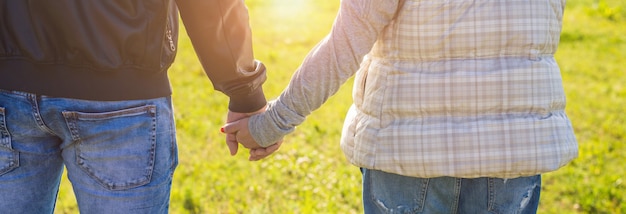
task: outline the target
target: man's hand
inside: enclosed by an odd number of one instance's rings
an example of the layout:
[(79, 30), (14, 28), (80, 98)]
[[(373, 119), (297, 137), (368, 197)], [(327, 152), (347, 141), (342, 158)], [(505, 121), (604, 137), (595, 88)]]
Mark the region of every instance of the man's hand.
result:
[(234, 154), (231, 145), (234, 144), (240, 143), (246, 148), (250, 149), (250, 155), (249, 160), (256, 161), (264, 158), (268, 156), (274, 152), (278, 150), (283, 140), (281, 140), (274, 144), (266, 148), (261, 147), (254, 139), (250, 134), (248, 126), (249, 118), (247, 117), (240, 120), (228, 123), (222, 128), (223, 132), (227, 134), (227, 142), (231, 151), (231, 155), (236, 154), (237, 145), (235, 145)]
[[(227, 119), (226, 123), (229, 123), (237, 121), (251, 116), (257, 114), (264, 112), (266, 111), (267, 105), (262, 108), (254, 112), (246, 113), (233, 112), (229, 110), (227, 115)], [(225, 131), (222, 127), (221, 131), (226, 134), (226, 143), (229, 149), (231, 155), (235, 155), (237, 153), (238, 149), (239, 142), (237, 139), (237, 135), (236, 135), (238, 130), (229, 133)], [(243, 146), (250, 149), (261, 148), (255, 141), (254, 144), (248, 143)], [(246, 132), (247, 130), (247, 124), (246, 125)], [(247, 123), (247, 119), (246, 122)]]

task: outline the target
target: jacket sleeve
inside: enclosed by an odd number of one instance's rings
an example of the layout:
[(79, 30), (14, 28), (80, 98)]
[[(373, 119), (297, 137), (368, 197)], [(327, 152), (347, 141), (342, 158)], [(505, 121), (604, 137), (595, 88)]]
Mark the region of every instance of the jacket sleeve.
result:
[(177, 0), (177, 4), (182, 19), (197, 55), (206, 73), (213, 84), (214, 88), (230, 97), (229, 110), (236, 112), (246, 113), (255, 111), (264, 107), (267, 103), (261, 86), (266, 81), (266, 73), (265, 68), (261, 62), (255, 60), (252, 51), (251, 32), (249, 24), (248, 12), (243, 0)]

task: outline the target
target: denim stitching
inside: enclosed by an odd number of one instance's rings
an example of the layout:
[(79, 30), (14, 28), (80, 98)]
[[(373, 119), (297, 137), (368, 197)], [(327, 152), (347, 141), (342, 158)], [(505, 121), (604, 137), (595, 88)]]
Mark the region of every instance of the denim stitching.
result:
[(462, 185), (462, 178), (454, 178), (455, 180), (455, 185), (454, 192), (455, 190), (454, 198), (454, 202), (451, 204), (452, 208), (451, 206), (452, 213), (457, 213), (458, 211), (459, 206), (461, 189)]
[(16, 151), (12, 149), (11, 142), (11, 137), (6, 125), (5, 110), (4, 108), (0, 107), (0, 147), (7, 148), (5, 149), (9, 152), (8, 159), (8, 163), (6, 167), (2, 168), (0, 168), (0, 175), (1, 175), (14, 169), (18, 167), (19, 165), (19, 152)]
[(39, 109), (39, 104), (37, 100), (37, 95), (36, 95), (28, 93), (26, 95), (27, 100), (30, 102), (32, 109), (32, 114), (33, 118), (37, 124), (38, 127), (42, 130), (50, 134), (55, 135), (56, 135), (44, 122)]
[(495, 206), (495, 196), (496, 198), (495, 192), (495, 188), (494, 179), (492, 178), (487, 178), (488, 188), (489, 197), (488, 202), (488, 210), (492, 213), (497, 213), (494, 208)]
[(5, 112), (4, 108), (0, 107), (0, 145), (6, 146), (9, 147), (10, 145), (10, 136), (8, 131), (6, 127), (5, 118)]
[(430, 180), (429, 178), (425, 179), (421, 179), (422, 181), (422, 187), (420, 196), (418, 199), (418, 204), (419, 206), (417, 210), (415, 211), (419, 212), (423, 212), (425, 205), (426, 198)]
[(79, 142), (80, 140), (79, 134), (78, 133), (78, 129), (75, 123), (75, 121), (77, 118), (76, 114), (74, 112), (64, 111), (62, 113), (66, 122), (67, 127), (70, 132), (73, 142)]
[[(111, 112), (99, 115), (95, 114), (87, 114), (83, 115), (79, 112), (64, 111), (63, 114), (65, 117), (70, 132), (75, 143), (80, 143), (76, 147), (76, 162), (85, 173), (90, 177), (106, 188), (112, 190), (120, 190), (132, 187), (142, 186), (151, 182), (154, 168), (156, 152), (156, 107), (152, 105), (137, 107), (125, 110)], [(98, 176), (93, 170), (86, 166), (81, 150), (80, 142), (82, 141), (79, 132), (77, 122), (79, 118), (85, 120), (109, 118), (114, 118), (122, 116), (135, 116), (147, 113), (151, 117), (150, 132), (150, 139), (149, 157), (147, 161), (147, 168), (142, 177), (134, 180), (123, 182), (123, 184), (112, 181)], [(126, 113), (122, 115), (117, 115), (115, 114)]]

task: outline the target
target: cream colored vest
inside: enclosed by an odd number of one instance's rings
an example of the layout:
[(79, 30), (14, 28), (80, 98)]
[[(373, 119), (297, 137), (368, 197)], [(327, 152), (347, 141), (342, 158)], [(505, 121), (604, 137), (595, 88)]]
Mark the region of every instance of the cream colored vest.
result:
[(565, 0), (476, 1), (462, 0), (407, 0), (400, 9), (395, 20), (385, 28), (371, 52), (366, 56), (356, 76), (353, 95), (354, 103), (349, 112), (344, 127), (341, 146), (349, 161), (358, 166), (409, 176), (424, 177), (452, 176), (457, 177), (498, 177), (507, 178), (531, 175), (557, 170), (578, 156), (578, 148), (571, 124), (564, 111), (565, 99), (559, 68), (553, 56), (558, 45)]

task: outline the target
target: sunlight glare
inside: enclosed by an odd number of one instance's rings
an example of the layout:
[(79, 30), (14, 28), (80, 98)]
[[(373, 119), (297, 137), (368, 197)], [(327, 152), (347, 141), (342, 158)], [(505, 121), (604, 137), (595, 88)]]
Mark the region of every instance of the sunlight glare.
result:
[(271, 0), (271, 10), (273, 13), (272, 15), (279, 17), (283, 17), (287, 19), (296, 17), (297, 16), (307, 9), (309, 2), (309, 0)]

